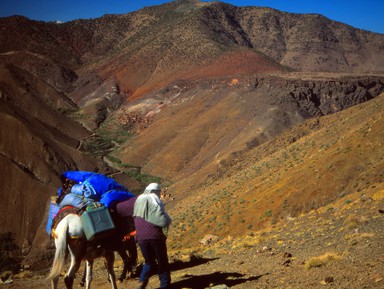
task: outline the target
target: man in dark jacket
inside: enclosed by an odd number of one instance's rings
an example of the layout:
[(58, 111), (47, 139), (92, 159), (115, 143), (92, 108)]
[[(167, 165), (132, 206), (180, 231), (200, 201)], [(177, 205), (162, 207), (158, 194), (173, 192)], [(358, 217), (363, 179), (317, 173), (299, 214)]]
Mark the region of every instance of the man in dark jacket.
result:
[(160, 282), (160, 288), (170, 288), (171, 280), (166, 242), (166, 237), (164, 233), (164, 229), (168, 228), (171, 223), (171, 219), (165, 210), (163, 202), (160, 199), (160, 186), (156, 183), (151, 183), (140, 196), (128, 200), (117, 204), (116, 209), (119, 215), (128, 215), (133, 214), (136, 232), (136, 240), (139, 245), (145, 262), (139, 279), (139, 283), (137, 289), (141, 289), (146, 288), (149, 279), (154, 268), (158, 266), (158, 275)]

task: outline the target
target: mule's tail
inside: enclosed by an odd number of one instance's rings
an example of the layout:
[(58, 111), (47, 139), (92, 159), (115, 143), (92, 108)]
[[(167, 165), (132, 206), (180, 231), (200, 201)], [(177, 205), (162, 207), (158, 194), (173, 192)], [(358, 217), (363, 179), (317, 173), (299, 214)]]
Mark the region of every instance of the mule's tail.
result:
[(68, 223), (66, 219), (63, 219), (62, 221), (56, 229), (55, 234), (55, 243), (56, 249), (53, 263), (50, 274), (47, 278), (51, 280), (59, 276), (60, 274), (63, 270), (65, 264), (65, 260), (67, 247), (67, 239)]

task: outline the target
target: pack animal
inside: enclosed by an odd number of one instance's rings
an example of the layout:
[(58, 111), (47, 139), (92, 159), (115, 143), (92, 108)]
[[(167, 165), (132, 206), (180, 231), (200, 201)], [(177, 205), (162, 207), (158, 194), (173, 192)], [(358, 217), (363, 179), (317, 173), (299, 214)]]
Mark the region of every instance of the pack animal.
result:
[[(136, 244), (134, 237), (131, 234), (130, 238), (123, 241), (123, 237), (126, 238), (124, 235), (128, 234), (128, 236), (135, 230), (134, 227), (133, 218), (122, 218), (115, 213), (113, 216), (113, 220), (119, 228), (121, 234), (121, 229), (128, 228), (129, 232), (125, 232), (121, 235), (116, 234), (111, 238), (115, 238), (112, 243), (110, 239), (106, 243), (109, 249), (117, 252), (120, 256), (123, 261), (123, 270), (118, 280), (122, 282), (127, 277), (127, 273), (130, 276), (134, 274), (136, 270), (138, 261), (138, 256)], [(71, 191), (72, 187), (78, 183), (78, 182), (70, 179), (63, 175), (62, 178), (62, 187), (56, 199), (56, 204), (61, 204), (63, 200)], [(78, 177), (84, 175), (88, 175), (99, 176), (103, 177), (103, 180), (108, 178), (99, 174), (90, 173), (86, 172), (75, 172), (69, 172), (73, 178), (73, 175)], [(83, 287), (86, 282), (86, 268), (85, 268), (80, 286), (81, 284)], [(113, 185), (119, 188), (119, 185), (115, 184)], [(129, 193), (128, 194), (129, 197), (134, 196)], [(115, 181), (110, 180), (111, 183)], [(110, 211), (111, 215), (112, 213), (111, 209)]]
[[(132, 235), (128, 240), (125, 240), (112, 246), (107, 247), (111, 248), (118, 253), (121, 258), (123, 262), (123, 269), (120, 275), (117, 279), (120, 283), (127, 278), (128, 273), (128, 277), (132, 277), (136, 273), (138, 260), (138, 254), (135, 240)], [(86, 284), (87, 266), (85, 265), (84, 271), (80, 285), (83, 286)]]
[[(85, 186), (80, 184), (89, 182), (89, 191), (92, 191), (94, 196), (105, 192), (105, 197), (99, 201), (107, 207), (114, 203), (134, 196), (124, 187), (113, 180), (103, 175), (90, 172), (72, 171), (62, 174), (62, 187), (58, 192), (56, 203), (62, 205), (64, 199), (72, 190), (76, 186), (81, 187), (80, 197), (83, 196)], [(132, 217), (127, 219), (121, 218), (115, 214), (114, 222), (117, 222), (120, 226), (118, 231), (103, 241), (96, 243), (86, 241), (83, 230), (79, 239), (73, 244), (79, 247), (78, 243), (82, 243), (81, 247), (87, 247), (87, 255), (90, 247), (104, 248), (105, 253), (113, 251), (117, 251), (122, 258), (124, 266), (123, 271), (119, 279), (121, 281), (125, 279), (128, 272), (133, 274), (137, 266), (137, 250), (135, 241), (132, 236), (127, 240), (123, 241), (122, 239), (127, 232), (123, 232), (126, 228), (130, 229), (129, 233), (135, 230)], [(71, 265), (70, 270), (64, 279), (68, 289), (67, 282), (71, 287), (73, 284), (73, 275), (79, 270), (79, 265), (76, 259), (75, 262), (71, 255)], [(89, 267), (93, 262), (87, 261), (86, 266), (81, 285), (88, 284), (88, 280), (91, 277)], [(114, 272), (110, 270), (110, 265), (107, 257), (106, 265), (110, 280), (112, 272), (114, 277)], [(52, 286), (58, 282), (52, 277)], [(70, 202), (69, 206), (79, 207)], [(59, 235), (59, 226), (57, 226), (56, 231)], [(68, 243), (71, 243), (72, 239), (70, 237)], [(54, 263), (53, 270), (57, 270)], [(80, 220), (76, 220), (79, 224), (81, 225)], [(87, 260), (87, 256), (82, 257)], [(50, 276), (55, 276), (51, 272)], [(77, 196), (80, 193), (76, 192)], [(75, 265), (72, 265), (73, 261)]]
[(55, 230), (55, 242), (56, 250), (51, 271), (47, 278), (51, 280), (52, 289), (57, 289), (60, 274), (63, 270), (65, 263), (65, 256), (69, 253), (71, 258), (70, 267), (63, 279), (67, 289), (72, 289), (75, 276), (81, 264), (82, 260), (86, 260), (86, 289), (90, 289), (90, 285), (92, 280), (92, 274), (93, 264), (95, 259), (101, 257), (105, 258), (109, 278), (113, 289), (117, 289), (116, 280), (113, 266), (114, 262), (114, 251), (101, 245), (95, 246), (85, 238), (83, 228), (79, 216), (75, 214), (69, 214), (59, 222)]

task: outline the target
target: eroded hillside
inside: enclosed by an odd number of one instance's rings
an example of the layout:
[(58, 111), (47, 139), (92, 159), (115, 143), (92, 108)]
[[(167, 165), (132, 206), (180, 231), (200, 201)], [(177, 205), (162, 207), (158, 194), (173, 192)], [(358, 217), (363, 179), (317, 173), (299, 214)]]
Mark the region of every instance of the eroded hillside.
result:
[(120, 119), (136, 136), (118, 148), (112, 155), (119, 160), (115, 167), (141, 166), (144, 172), (168, 179), (168, 205), (176, 217), (177, 228), (174, 236), (179, 241), (186, 235), (187, 242), (201, 238), (207, 233), (217, 234), (222, 237), (229, 233), (242, 235), (251, 228), (257, 228), (322, 207), (358, 191), (376, 189), (380, 184), (380, 171), (383, 165), (381, 150), (383, 144), (382, 123), (382, 106), (383, 96), (378, 96), (383, 90), (382, 78), (373, 78), (368, 81), (360, 79), (305, 80), (280, 77), (269, 78), (225, 79), (215, 82), (202, 82), (189, 86), (175, 86), (158, 92), (141, 101), (131, 105)]
[(288, 74), (277, 76), (259, 76), (236, 78), (222, 78), (217, 80), (192, 82), (180, 82), (153, 93), (119, 110), (118, 122), (136, 136), (118, 147), (113, 154), (124, 163), (143, 167), (143, 171), (178, 181), (200, 170), (208, 165), (217, 169), (222, 164), (229, 162), (236, 155), (252, 149), (272, 139), (286, 130), (311, 118), (335, 113), (378, 96), (384, 89), (383, 78), (336, 77), (328, 76), (322, 79), (293, 77)]
[(382, 154), (383, 144), (383, 94), (376, 99), (333, 115), (309, 120), (286, 131), (274, 139), (243, 153), (234, 156), (229, 163), (224, 163), (210, 171), (212, 174), (207, 182), (200, 186), (195, 187), (199, 179), (207, 177), (201, 170), (178, 183), (169, 191), (176, 196), (182, 195), (182, 199), (172, 210), (177, 215), (174, 237), (179, 240), (185, 238), (185, 245), (190, 243), (192, 236), (197, 239), (208, 233), (223, 236), (229, 235), (240, 235), (246, 232), (274, 224), (283, 219), (288, 219), (342, 200), (347, 200), (351, 194), (370, 195), (383, 189), (382, 176), (384, 161)]

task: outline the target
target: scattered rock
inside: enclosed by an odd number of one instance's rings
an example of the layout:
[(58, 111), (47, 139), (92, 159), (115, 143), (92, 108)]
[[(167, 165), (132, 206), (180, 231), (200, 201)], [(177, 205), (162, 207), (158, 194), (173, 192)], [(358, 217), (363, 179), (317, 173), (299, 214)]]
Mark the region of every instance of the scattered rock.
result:
[(27, 264), (23, 264), (25, 265), (22, 265), (22, 269), (25, 270), (31, 270), (31, 265)]
[(372, 200), (372, 198), (365, 195), (364, 195), (360, 197), (360, 200), (363, 202), (371, 202)]
[(12, 274), (10, 271), (4, 271), (6, 272), (2, 272), (0, 276), (0, 281), (3, 282), (11, 278)]
[(320, 284), (326, 285), (330, 283), (333, 283), (334, 282), (334, 278), (332, 276), (328, 276), (330, 277), (327, 277), (319, 283), (322, 283)]
[(199, 242), (201, 245), (206, 246), (210, 245), (218, 241), (218, 236), (209, 234), (207, 235), (205, 235)]
[(291, 263), (292, 262), (291, 259), (288, 259), (286, 260), (281, 264), (288, 267)]
[(13, 283), (12, 274), (11, 272), (5, 271), (7, 272), (3, 272), (0, 276), (0, 284), (8, 284)]
[(271, 252), (272, 250), (272, 248), (265, 246), (262, 248), (263, 253), (264, 252)]
[(285, 252), (283, 256), (283, 258), (286, 258), (284, 259), (288, 258), (292, 258), (292, 254), (288, 252)]

